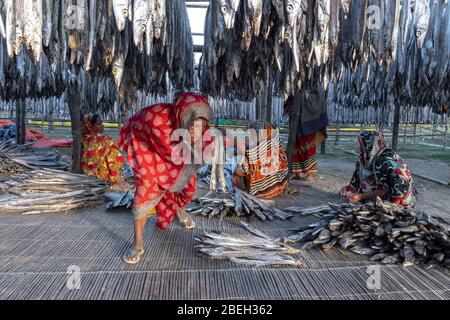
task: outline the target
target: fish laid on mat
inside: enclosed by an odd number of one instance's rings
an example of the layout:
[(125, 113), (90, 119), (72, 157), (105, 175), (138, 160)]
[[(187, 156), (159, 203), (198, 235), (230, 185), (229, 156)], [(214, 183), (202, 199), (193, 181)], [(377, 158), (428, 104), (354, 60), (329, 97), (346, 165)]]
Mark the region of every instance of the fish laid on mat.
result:
[(275, 207), (268, 204), (264, 201), (244, 191), (234, 188), (234, 193), (224, 193), (214, 194), (210, 192), (206, 195), (196, 200), (198, 204), (186, 209), (187, 212), (195, 214), (199, 214), (210, 219), (217, 217), (221, 220), (228, 216), (246, 217), (257, 216), (261, 221), (272, 220), (276, 218), (283, 220), (287, 220), (293, 216)]
[(107, 188), (105, 183), (93, 177), (82, 175), (74, 174), (62, 171), (49, 169), (42, 169), (14, 175), (1, 179), (0, 184), (3, 186), (0, 195), (0, 207), (2, 213), (40, 214), (44, 213), (65, 212), (75, 209), (97, 206), (103, 203), (103, 195)]
[(106, 205), (106, 209), (109, 210), (116, 208), (131, 208), (134, 198), (134, 192), (130, 191), (125, 191), (127, 192), (107, 192), (104, 194), (105, 198), (109, 201)]
[(376, 202), (364, 204), (332, 206), (336, 213), (332, 216), (303, 228), (299, 233), (280, 240), (286, 243), (300, 243), (302, 249), (320, 248), (327, 251), (337, 246), (355, 253), (369, 256), (372, 261), (379, 261), (383, 264), (403, 263), (406, 267), (415, 264), (441, 264), (450, 267), (450, 224), (439, 218), (434, 217), (423, 211), (400, 207), (393, 204), (384, 202), (378, 198)]
[(236, 234), (232, 235), (224, 232), (206, 232), (194, 239), (197, 241), (196, 248), (200, 254), (216, 259), (227, 259), (237, 264), (257, 267), (272, 266), (294, 266), (299, 267), (303, 265), (302, 261), (291, 256), (300, 253), (300, 250), (291, 247), (272, 238), (260, 231), (252, 227), (248, 223), (241, 222), (242, 226), (248, 230), (251, 234), (241, 235)]
[[(69, 161), (52, 149), (43, 149), (33, 148), (29, 145), (17, 145), (11, 140), (0, 140), (0, 172), (10, 172), (10, 173), (23, 171), (26, 169), (31, 170), (45, 169), (68, 170), (70, 166)], [(18, 170), (22, 166), (24, 169)]]

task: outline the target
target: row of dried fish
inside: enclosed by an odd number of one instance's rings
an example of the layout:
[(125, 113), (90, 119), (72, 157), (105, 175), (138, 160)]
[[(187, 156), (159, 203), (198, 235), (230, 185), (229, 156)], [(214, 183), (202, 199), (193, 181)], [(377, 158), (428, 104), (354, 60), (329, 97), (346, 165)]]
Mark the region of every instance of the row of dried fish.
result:
[(375, 203), (348, 205), (332, 205), (327, 209), (323, 207), (315, 211), (319, 213), (326, 212), (330, 215), (324, 219), (301, 229), (299, 233), (280, 240), (286, 243), (300, 243), (302, 250), (318, 248), (328, 251), (337, 246), (358, 254), (369, 256), (371, 261), (379, 261), (383, 264), (394, 264), (401, 263), (405, 266), (416, 264), (441, 264), (450, 267), (450, 224), (439, 218), (434, 217), (423, 211), (400, 207), (378, 199)]
[(281, 266), (292, 266), (299, 267), (303, 265), (302, 261), (291, 256), (299, 253), (300, 251), (285, 244), (276, 242), (276, 240), (253, 228), (246, 223), (241, 222), (241, 225), (245, 227), (251, 234), (232, 234), (221, 232), (205, 232), (203, 235), (195, 237), (197, 243), (195, 247), (201, 255), (205, 255), (215, 259), (227, 259), (234, 263), (254, 267)]
[[(386, 127), (391, 127), (394, 123), (394, 117), (395, 105), (374, 106), (362, 106), (358, 107), (349, 105), (341, 105), (330, 102), (328, 105), (328, 117), (331, 123), (338, 124), (353, 124), (374, 125), (378, 125)], [(401, 111), (400, 124), (444, 124), (448, 122), (448, 117), (450, 113), (445, 112), (445, 108), (439, 108), (439, 106), (428, 106), (424, 107), (420, 106), (402, 106)]]
[(0, 180), (0, 205), (2, 213), (40, 214), (47, 213), (66, 212), (70, 210), (83, 208), (97, 206), (103, 203), (103, 194), (107, 188), (106, 184), (93, 177), (68, 173), (63, 171), (47, 169), (42, 169), (14, 175)]
[(255, 216), (263, 221), (276, 219), (286, 220), (292, 218), (292, 215), (291, 215), (244, 191), (234, 188), (234, 193), (215, 193), (210, 191), (206, 195), (195, 200), (199, 204), (189, 207), (186, 211), (192, 214), (198, 214), (210, 219), (214, 218), (218, 218), (222, 221), (226, 216), (247, 217), (251, 217)]
[(308, 88), (320, 82), (326, 88), (331, 83), (336, 84), (335, 95), (336, 104), (345, 106), (387, 105), (391, 102), (424, 106), (449, 100), (450, 62), (450, 3), (446, 0), (363, 0), (359, 1), (303, 0), (224, 0), (212, 1), (207, 13), (205, 27), (205, 42), (200, 71), (201, 89), (212, 96), (225, 95), (248, 101), (260, 93), (262, 89), (274, 85), (275, 91), (286, 97), (303, 88)]
[(191, 88), (194, 84), (193, 51), (192, 36), (184, 0), (76, 0), (0, 0), (0, 98), (7, 99), (42, 96), (60, 96), (69, 84), (75, 84), (90, 92), (82, 94), (87, 95), (87, 104), (106, 100), (105, 105), (111, 108), (114, 104), (106, 104), (118, 96), (124, 102), (125, 91), (130, 95), (137, 90), (153, 93), (164, 94), (168, 88)]
[[(16, 145), (13, 140), (0, 140), (0, 155), (1, 163), (6, 165), (6, 167), (0, 166), (0, 171), (9, 173), (8, 168), (10, 168), (11, 162), (14, 162), (17, 166), (25, 168), (29, 170), (45, 169), (46, 168), (58, 170), (68, 170), (70, 166), (68, 159), (51, 149), (42, 149), (34, 148), (30, 145)], [(16, 169), (16, 166), (11, 167)], [(14, 172), (19, 172), (15, 170)]]

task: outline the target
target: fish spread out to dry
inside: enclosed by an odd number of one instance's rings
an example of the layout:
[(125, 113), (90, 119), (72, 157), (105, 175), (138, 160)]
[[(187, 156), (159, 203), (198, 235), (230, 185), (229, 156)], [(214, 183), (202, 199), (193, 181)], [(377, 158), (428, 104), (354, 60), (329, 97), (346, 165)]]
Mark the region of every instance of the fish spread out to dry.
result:
[(48, 169), (42, 169), (14, 175), (0, 179), (0, 205), (2, 213), (17, 213), (29, 215), (36, 214), (68, 212), (66, 211), (77, 209), (97, 206), (103, 203), (102, 195), (106, 191), (107, 185), (94, 177), (69, 173), (63, 171)]
[(285, 98), (315, 83), (321, 83), (328, 90), (330, 108), (336, 115), (333, 119), (340, 121), (364, 123), (392, 123), (392, 107), (400, 104), (408, 113), (411, 108), (433, 108), (449, 101), (450, 94), (450, 2), (446, 0), (365, 0), (355, 1), (307, 0), (248, 0), (238, 2), (233, 10), (229, 1), (212, 1), (206, 14), (205, 31), (205, 40), (199, 73), (201, 89), (212, 96), (251, 101), (269, 86), (273, 86), (275, 94)]
[[(0, 172), (21, 172), (25, 170), (29, 170), (46, 169), (44, 168), (59, 170), (68, 170), (70, 166), (68, 159), (65, 158), (51, 149), (44, 149), (34, 148), (29, 145), (16, 145), (13, 140), (0, 140)], [(9, 171), (8, 168), (13, 169), (13, 171)], [(20, 170), (15, 170), (20, 168)]]
[(385, 202), (378, 198), (374, 203), (347, 205), (331, 205), (314, 208), (303, 212), (307, 214), (327, 214), (326, 218), (301, 229), (299, 233), (279, 240), (289, 244), (299, 243), (302, 250), (318, 248), (328, 251), (335, 247), (339, 247), (354, 253), (368, 256), (371, 261), (378, 261), (384, 264), (402, 264), (407, 267), (416, 264), (426, 264), (430, 266), (438, 264), (450, 267), (450, 225), (441, 219), (430, 215), (424, 211), (401, 207)]
[(214, 218), (218, 218), (222, 221), (226, 216), (244, 217), (251, 217), (255, 216), (263, 221), (276, 219), (287, 220), (293, 216), (244, 191), (234, 188), (233, 187), (233, 192), (221, 193), (217, 193), (210, 191), (206, 195), (195, 200), (196, 204), (186, 209), (186, 211), (192, 214), (198, 214), (210, 219)]
[(287, 266), (299, 267), (303, 265), (302, 259), (291, 256), (300, 253), (300, 251), (286, 244), (280, 243), (244, 222), (240, 223), (252, 234), (230, 234), (222, 232), (206, 232), (199, 236), (195, 237), (196, 243), (196, 248), (200, 254), (215, 259), (227, 259), (234, 263), (254, 267)]
[(107, 201), (106, 205), (106, 209), (109, 210), (117, 208), (127, 208), (127, 209), (131, 208), (133, 203), (134, 197), (134, 192), (129, 190), (128, 191), (122, 192), (109, 191), (104, 194), (105, 197)]
[(183, 0), (80, 0), (1, 0), (0, 5), (0, 100), (7, 100), (61, 96), (69, 86), (77, 85), (83, 108), (113, 108), (116, 101), (124, 108), (129, 105), (136, 107), (136, 92), (140, 91), (147, 95), (165, 95), (168, 89), (185, 89), (194, 88), (193, 41), (185, 4)]

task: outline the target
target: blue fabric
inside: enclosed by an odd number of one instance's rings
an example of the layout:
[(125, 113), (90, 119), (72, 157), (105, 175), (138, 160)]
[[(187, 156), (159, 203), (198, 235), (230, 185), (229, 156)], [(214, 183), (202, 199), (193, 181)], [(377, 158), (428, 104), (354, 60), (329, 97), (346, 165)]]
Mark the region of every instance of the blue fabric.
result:
[(322, 129), (327, 127), (329, 125), (329, 121), (327, 113), (321, 113), (318, 118), (308, 121), (301, 121), (298, 132), (298, 136), (307, 136), (313, 134)]
[(0, 127), (0, 139), (7, 140), (14, 139), (15, 137), (16, 130), (16, 126), (12, 124), (8, 125), (6, 125), (2, 127)]

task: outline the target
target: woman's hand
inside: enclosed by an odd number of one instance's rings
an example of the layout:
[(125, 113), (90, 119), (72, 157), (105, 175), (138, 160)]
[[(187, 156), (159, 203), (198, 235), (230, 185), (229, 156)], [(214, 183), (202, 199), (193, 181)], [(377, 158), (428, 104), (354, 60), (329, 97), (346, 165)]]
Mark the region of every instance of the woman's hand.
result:
[(347, 196), (348, 191), (347, 190), (345, 186), (344, 188), (342, 188), (339, 192), (339, 196), (343, 198), (346, 198)]
[(349, 198), (347, 198), (350, 203), (356, 203), (360, 202), (365, 199), (364, 198), (362, 194), (356, 193), (354, 194), (352, 194), (347, 197)]

